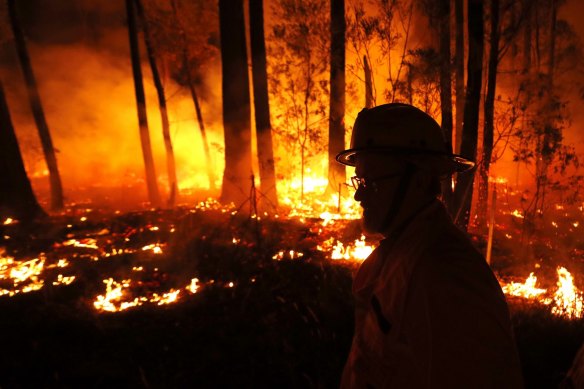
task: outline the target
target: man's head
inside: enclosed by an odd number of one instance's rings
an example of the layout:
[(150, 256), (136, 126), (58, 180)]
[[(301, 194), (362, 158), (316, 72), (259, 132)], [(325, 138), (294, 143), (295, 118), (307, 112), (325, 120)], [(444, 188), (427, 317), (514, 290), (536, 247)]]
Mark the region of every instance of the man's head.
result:
[(388, 104), (361, 111), (356, 120), (353, 131), (350, 148), (337, 155), (337, 162), (356, 167), (356, 177), (353, 181), (358, 187), (354, 198), (362, 204), (365, 231), (388, 234), (411, 215), (440, 194), (440, 177), (456, 172), (462, 172), (473, 167), (474, 163), (452, 154), (443, 137), (441, 128), (429, 115), (410, 105), (402, 104)]

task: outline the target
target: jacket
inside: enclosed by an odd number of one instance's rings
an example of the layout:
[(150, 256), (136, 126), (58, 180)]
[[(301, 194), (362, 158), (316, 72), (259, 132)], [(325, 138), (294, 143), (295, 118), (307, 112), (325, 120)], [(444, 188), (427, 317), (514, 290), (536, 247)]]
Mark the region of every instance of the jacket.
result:
[(482, 256), (472, 245), (469, 239), (453, 224), (442, 203), (436, 200), (416, 215), (394, 240), (385, 239), (363, 263), (356, 274), (353, 284), (355, 303), (355, 330), (350, 353), (343, 372), (341, 388), (522, 388), (521, 371), (506, 300), (497, 280)]

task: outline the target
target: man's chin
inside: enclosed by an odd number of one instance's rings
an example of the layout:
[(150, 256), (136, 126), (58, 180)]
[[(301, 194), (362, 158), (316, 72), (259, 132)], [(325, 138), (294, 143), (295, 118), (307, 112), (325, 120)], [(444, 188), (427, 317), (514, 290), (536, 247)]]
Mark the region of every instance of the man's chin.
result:
[(380, 233), (381, 228), (380, 223), (379, 221), (370, 216), (368, 216), (364, 213), (362, 220), (362, 227), (365, 233), (370, 234), (376, 234)]

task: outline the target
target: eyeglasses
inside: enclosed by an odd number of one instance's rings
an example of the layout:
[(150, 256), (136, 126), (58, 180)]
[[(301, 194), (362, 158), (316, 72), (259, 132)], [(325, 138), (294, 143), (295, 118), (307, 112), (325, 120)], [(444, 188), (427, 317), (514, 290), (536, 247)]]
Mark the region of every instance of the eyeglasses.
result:
[(376, 191), (377, 187), (376, 182), (386, 179), (399, 176), (404, 173), (394, 173), (378, 177), (373, 179), (362, 177), (355, 176), (351, 177), (351, 185), (356, 191), (360, 188), (366, 188), (370, 187)]

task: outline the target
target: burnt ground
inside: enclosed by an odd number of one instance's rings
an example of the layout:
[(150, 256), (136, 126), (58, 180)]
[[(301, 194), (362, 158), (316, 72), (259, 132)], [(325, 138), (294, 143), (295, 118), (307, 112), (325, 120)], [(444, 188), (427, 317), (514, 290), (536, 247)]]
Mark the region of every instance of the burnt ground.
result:
[[(0, 298), (0, 388), (119, 388), (294, 387), (338, 387), (341, 371), (349, 349), (353, 326), (351, 277), (356, 265), (346, 262), (332, 262), (315, 248), (325, 235), (334, 233), (291, 221), (254, 223), (245, 218), (237, 219), (220, 212), (167, 214), (162, 211), (102, 217), (93, 215), (81, 226), (68, 227), (78, 216), (51, 220), (36, 226), (4, 227), (2, 233), (12, 238), (4, 243), (8, 251), (22, 255), (43, 251), (49, 260), (68, 255), (72, 259), (68, 272), (78, 278), (71, 285), (54, 287), (47, 285), (40, 291)], [(527, 388), (551, 388), (559, 385), (584, 339), (584, 320), (571, 320), (555, 317), (544, 307), (513, 299), (510, 305)], [(141, 279), (141, 289), (182, 285), (196, 274), (204, 286), (194, 295), (185, 296), (179, 303), (161, 306), (147, 305), (116, 313), (98, 313), (92, 306), (93, 297), (104, 290), (101, 280), (111, 276), (121, 278), (131, 273), (127, 270), (136, 264), (147, 268)], [(71, 237), (93, 236), (100, 246), (114, 247), (124, 240), (126, 247), (139, 247), (154, 240), (167, 243), (163, 257), (149, 256), (143, 253), (125, 254), (97, 261), (89, 259), (103, 254), (84, 250), (73, 252), (59, 243)], [(293, 249), (305, 253), (301, 259), (272, 260), (272, 254), (280, 249)], [(355, 236), (355, 226), (343, 224), (343, 235)], [(178, 230), (171, 236), (165, 233), (172, 224)], [(143, 226), (161, 226), (157, 233)], [(236, 234), (238, 243), (231, 243)]]

